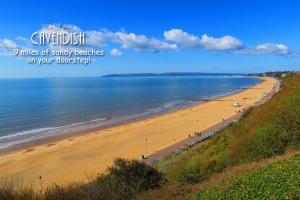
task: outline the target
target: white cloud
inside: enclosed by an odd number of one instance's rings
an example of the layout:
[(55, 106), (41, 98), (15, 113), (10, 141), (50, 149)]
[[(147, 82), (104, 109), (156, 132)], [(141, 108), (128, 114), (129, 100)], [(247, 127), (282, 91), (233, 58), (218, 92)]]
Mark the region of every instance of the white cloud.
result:
[(11, 40), (7, 39), (0, 39), (0, 48), (6, 48), (10, 49), (15, 48), (17, 47), (16, 43)]
[(242, 48), (243, 46), (242, 42), (238, 39), (231, 36), (225, 36), (218, 38), (211, 37), (206, 34), (205, 34), (201, 36), (200, 44), (206, 49), (213, 50), (215, 51), (234, 50)]
[(17, 48), (17, 44), (11, 40), (7, 39), (0, 39), (0, 55), (6, 55), (4, 56), (11, 55), (12, 55), (13, 52), (12, 52), (14, 48)]
[[(261, 54), (284, 55), (290, 54), (290, 50), (286, 45), (282, 44), (264, 43), (252, 48), (246, 48), (240, 40), (230, 35), (226, 35), (218, 38), (203, 34), (202, 36), (189, 33), (181, 29), (172, 29), (163, 32), (163, 38), (148, 37), (142, 34), (139, 35), (135, 33), (128, 33), (124, 30), (113, 32), (107, 29), (93, 30), (84, 30), (74, 25), (61, 26), (53, 25), (49, 25), (41, 28), (38, 32), (42, 31), (46, 33), (59, 32), (73, 33), (71, 32), (84, 32), (86, 36), (86, 45), (84, 48), (92, 48), (92, 47), (101, 48), (112, 45), (117, 47), (110, 50), (111, 56), (121, 56), (122, 52), (119, 50), (120, 48), (129, 49), (136, 51), (141, 51), (156, 52), (164, 50), (177, 50), (180, 48), (199, 48), (211, 51), (228, 51), (237, 54)], [(18, 45), (13, 41), (8, 39), (0, 39), (0, 53), (9, 52), (13, 48), (22, 48), (27, 47), (31, 48), (32, 46), (29, 39), (20, 36), (16, 38)], [(75, 48), (83, 48), (82, 45)], [(48, 47), (54, 48), (53, 44)]]
[(114, 33), (111, 32), (107, 30), (102, 30), (98, 31), (92, 30), (91, 31), (87, 31), (85, 32), (86, 36), (86, 44), (92, 46), (99, 47), (103, 47), (107, 45), (107, 43), (114, 39)]
[(82, 30), (78, 27), (74, 25), (63, 25), (55, 24), (51, 24), (49, 25), (43, 26), (41, 30), (39, 32), (49, 33), (53, 33), (56, 32), (54, 33), (67, 32), (81, 32)]
[(113, 48), (110, 52), (111, 55), (114, 56), (122, 56), (122, 52), (115, 48)]
[(257, 45), (255, 48), (249, 48), (238, 51), (236, 52), (239, 54), (249, 54), (247, 55), (256, 54), (265, 54), (282, 55), (286, 55), (290, 54), (290, 51), (287, 45), (281, 44), (265, 43)]
[(115, 43), (120, 44), (122, 48), (131, 49), (138, 51), (143, 51), (156, 52), (160, 50), (177, 50), (177, 44), (171, 44), (165, 41), (160, 40), (155, 38), (148, 38), (144, 35), (138, 35), (134, 33), (126, 33), (125, 31), (113, 32), (105, 29), (99, 30), (91, 30), (83, 31), (78, 27), (70, 24), (70, 29), (61, 28), (51, 25), (44, 27), (39, 31), (47, 32), (45, 33), (50, 33), (54, 31), (57, 32), (69, 32), (78, 31), (85, 32), (86, 36), (86, 45), (96, 47), (104, 47), (111, 43)]
[(117, 32), (113, 35), (115, 35), (115, 41), (120, 44), (121, 44), (122, 48), (130, 49), (134, 49), (136, 51), (145, 51), (156, 52), (160, 50), (176, 50), (178, 45), (174, 44), (170, 44), (161, 40), (153, 38), (148, 38), (144, 35), (137, 35), (134, 33)]
[(256, 47), (256, 50), (263, 53), (270, 53), (280, 55), (285, 55), (289, 54), (289, 50), (287, 46), (283, 44), (279, 44), (265, 43), (266, 44), (261, 44)]
[(85, 31), (86, 37), (86, 44), (90, 46), (99, 47), (104, 47), (111, 43), (115, 43), (120, 44), (122, 48), (131, 49), (135, 50), (136, 51), (143, 51), (156, 52), (160, 50), (174, 50), (178, 49), (176, 44), (169, 44), (168, 42), (164, 41), (154, 38), (148, 38), (144, 35), (138, 35), (134, 33), (126, 33), (125, 31), (113, 32), (106, 29), (101, 29), (103, 30), (91, 30)]
[(169, 41), (174, 42), (180, 44), (184, 47), (199, 47), (200, 45), (199, 37), (196, 36), (183, 31), (182, 29), (172, 29), (168, 31), (165, 31), (164, 33), (164, 37), (166, 41)]
[(30, 41), (26, 38), (22, 36), (18, 36), (17, 35), (16, 40), (21, 41), (27, 43)]
[(186, 32), (181, 29), (172, 29), (164, 32), (164, 37), (166, 41), (174, 42), (184, 48), (203, 48), (208, 50), (219, 51), (225, 51), (238, 49), (243, 47), (243, 46), (242, 42), (238, 39), (228, 35), (218, 38), (211, 37), (206, 34), (203, 34), (200, 39), (200, 37)]

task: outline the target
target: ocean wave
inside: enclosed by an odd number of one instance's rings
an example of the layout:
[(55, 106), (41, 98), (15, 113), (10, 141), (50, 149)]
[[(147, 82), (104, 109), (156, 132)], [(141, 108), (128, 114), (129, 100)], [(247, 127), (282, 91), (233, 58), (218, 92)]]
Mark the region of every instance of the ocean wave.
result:
[[(59, 126), (48, 127), (38, 128), (30, 130), (14, 133), (2, 136), (0, 136), (0, 150), (6, 149), (15, 145), (32, 141), (44, 138), (55, 136), (64, 134), (77, 132), (84, 131), (95, 128), (100, 128), (103, 126), (107, 126), (114, 125), (133, 120), (138, 119), (144, 118), (149, 116), (171, 111), (179, 109), (185, 107), (189, 106), (194, 105), (195, 102), (187, 100), (183, 100), (181, 101), (175, 101), (166, 103), (158, 107), (153, 108), (139, 112), (134, 114), (123, 116), (106, 117), (94, 119), (87, 121), (79, 122), (71, 124)], [(212, 96), (208, 96), (206, 97), (202, 96), (202, 98), (217, 98), (226, 95), (235, 93), (241, 90), (237, 89), (228, 91)]]
[(19, 132), (7, 135), (1, 136), (0, 137), (0, 149), (5, 149), (12, 146), (26, 142), (28, 142), (47, 137), (49, 137), (77, 131), (81, 131), (101, 125), (98, 123), (101, 122), (105, 122), (103, 121), (110, 119), (108, 118), (100, 118), (91, 120), (88, 121), (75, 123), (67, 125), (52, 127), (39, 128), (26, 131)]
[(139, 119), (158, 114), (169, 111), (175, 110), (180, 108), (191, 104), (185, 101), (180, 102), (180, 101), (173, 102), (167, 103), (159, 107), (154, 108), (137, 113), (129, 115), (116, 117), (108, 117), (95, 119), (87, 121), (81, 122), (60, 126), (39, 128), (26, 131), (19, 132), (7, 135), (0, 136), (0, 150), (6, 149), (13, 146), (24, 143), (29, 142), (36, 140), (54, 136), (83, 131), (95, 128), (100, 128), (106, 125), (114, 125), (119, 124), (123, 122), (128, 122), (132, 120)]
[(0, 150), (6, 149), (13, 146), (24, 143), (29, 142), (36, 140), (54, 136), (62, 135), (64, 134), (83, 131), (95, 128), (100, 128), (105, 125), (113, 125), (128, 121), (146, 117), (164, 112), (179, 104), (178, 102), (171, 102), (160, 107), (154, 108), (138, 113), (125, 116), (115, 117), (108, 117), (95, 119), (87, 121), (70, 124), (61, 126), (49, 127), (40, 128), (19, 132), (7, 135), (0, 136)]
[(174, 101), (174, 102), (167, 103), (162, 106), (165, 108), (172, 107), (178, 105), (182, 103), (183, 102), (178, 101)]

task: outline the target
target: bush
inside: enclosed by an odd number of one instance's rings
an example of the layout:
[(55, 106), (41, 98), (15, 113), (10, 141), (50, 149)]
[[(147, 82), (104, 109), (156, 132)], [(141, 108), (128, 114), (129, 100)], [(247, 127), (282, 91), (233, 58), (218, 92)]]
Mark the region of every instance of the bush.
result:
[(160, 186), (163, 182), (163, 176), (154, 168), (144, 163), (134, 160), (119, 159), (114, 160), (114, 165), (108, 168), (107, 172), (101, 175), (91, 182), (86, 184), (74, 184), (63, 187), (55, 185), (41, 192), (36, 192), (31, 188), (26, 188), (18, 187), (17, 183), (12, 181), (0, 186), (0, 199), (7, 200), (124, 200), (133, 198), (137, 193), (156, 188)]
[(189, 161), (185, 166), (185, 167), (180, 170), (179, 174), (179, 178), (178, 182), (189, 184), (199, 182), (202, 177), (201, 174), (206, 170), (203, 168), (203, 164), (201, 162), (200, 158), (195, 156), (196, 157), (192, 157)]
[(245, 161), (259, 160), (265, 158), (269, 157), (274, 155), (283, 153), (286, 146), (283, 141), (285, 140), (286, 136), (285, 134), (281, 134), (275, 131), (272, 125), (270, 124), (266, 124), (255, 133), (252, 139), (245, 143), (244, 148), (243, 146), (245, 153), (244, 151), (242, 155), (240, 155), (240, 160)]
[(134, 160), (116, 159), (113, 166), (109, 167), (106, 174), (98, 177), (94, 183), (94, 187), (96, 187), (98, 192), (99, 198), (111, 200), (116, 199), (128, 199), (133, 196), (140, 192), (159, 187), (163, 181), (163, 175), (154, 168), (144, 163)]

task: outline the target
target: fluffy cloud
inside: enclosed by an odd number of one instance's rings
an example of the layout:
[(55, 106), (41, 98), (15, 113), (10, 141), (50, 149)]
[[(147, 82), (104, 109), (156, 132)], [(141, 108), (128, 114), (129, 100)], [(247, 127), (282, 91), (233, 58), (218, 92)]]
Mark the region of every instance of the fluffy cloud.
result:
[(22, 36), (17, 36), (16, 39), (17, 40), (25, 42), (29, 41), (28, 40), (28, 39)]
[(242, 48), (243, 46), (242, 42), (238, 39), (231, 36), (225, 36), (218, 38), (211, 37), (206, 34), (205, 34), (201, 36), (200, 44), (206, 49), (217, 51), (220, 51), (234, 50)]
[(86, 36), (86, 44), (90, 46), (101, 47), (102, 47), (106, 46), (108, 42), (114, 39), (114, 33), (111, 32), (107, 30), (93, 31), (93, 30), (91, 31), (87, 31), (85, 32)]
[(283, 44), (279, 44), (265, 43), (266, 44), (261, 44), (256, 47), (256, 50), (259, 52), (264, 53), (268, 53), (280, 55), (285, 55), (289, 54), (289, 50), (287, 46)]
[[(163, 32), (163, 38), (146, 37), (146, 35), (133, 33), (128, 33), (123, 30), (115, 32), (106, 29), (94, 30), (84, 30), (74, 25), (61, 26), (49, 25), (41, 28), (39, 32), (51, 33), (54, 32), (64, 32), (68, 33), (75, 32), (85, 32), (86, 36), (86, 47), (92, 47), (101, 48), (112, 45), (118, 47), (111, 49), (110, 54), (113, 56), (121, 56), (122, 52), (119, 50), (120, 48), (127, 49), (131, 49), (135, 51), (139, 51), (156, 52), (164, 50), (177, 50), (181, 48), (199, 48), (211, 51), (224, 51), (239, 54), (261, 54), (284, 55), (290, 54), (289, 48), (283, 44), (264, 43), (252, 48), (245, 48), (240, 40), (232, 36), (228, 35), (220, 37), (213, 37), (206, 34), (200, 35), (196, 35), (186, 32), (181, 29), (172, 29)], [(3, 56), (3, 52), (9, 52), (13, 48), (23, 48), (21, 44), (28, 48), (33, 47), (29, 40), (23, 37), (17, 37), (18, 46), (14, 41), (7, 39), (0, 39), (0, 52)], [(54, 47), (50, 45), (50, 48), (63, 48), (61, 47)], [(83, 48), (81, 46), (76, 48)]]
[(286, 45), (282, 44), (264, 43), (259, 45), (258, 45), (254, 48), (252, 48), (244, 49), (236, 52), (239, 54), (265, 54), (282, 55), (286, 55), (290, 54), (290, 50), (289, 49)]
[[(48, 25), (41, 28), (38, 32), (43, 32), (47, 34), (56, 33), (61, 33), (84, 32), (86, 35), (86, 45), (92, 47), (104, 47), (112, 43), (115, 44), (119, 44), (121, 48), (128, 49), (132, 49), (136, 51), (140, 51), (157, 52), (161, 50), (177, 50), (177, 44), (171, 44), (166, 41), (161, 40), (156, 38), (149, 38), (144, 35), (138, 35), (134, 33), (126, 33), (125, 31), (113, 32), (105, 29), (99, 30), (87, 30), (85, 31), (78, 27), (74, 25), (61, 26), (59, 25)], [(1, 41), (0, 45), (6, 46), (16, 44), (11, 41), (5, 40)], [(113, 50), (113, 54), (116, 55), (123, 54), (119, 51)], [(58, 46), (54, 46), (50, 44), (49, 46), (51, 49), (58, 48), (63, 48)], [(25, 38), (19, 37), (16, 39), (20, 41), (25, 41)]]
[[(85, 31), (86, 37), (86, 45), (96, 47), (104, 47), (108, 45), (110, 43), (115, 43), (120, 44), (122, 48), (128, 49), (132, 49), (136, 51), (143, 51), (156, 52), (162, 50), (174, 50), (178, 49), (176, 44), (171, 44), (165, 41), (160, 40), (155, 38), (149, 38), (144, 35), (138, 35), (134, 33), (127, 33), (124, 31), (114, 32), (104, 29), (100, 30), (91, 30)], [(83, 31), (81, 29), (77, 27), (79, 31)]]
[(160, 50), (176, 50), (178, 45), (174, 44), (170, 44), (161, 40), (153, 38), (148, 38), (144, 35), (137, 35), (134, 33), (116, 32), (115, 35), (115, 40), (116, 42), (121, 44), (122, 48), (129, 49), (133, 49), (136, 51), (145, 51), (156, 52)]
[(184, 48), (203, 48), (208, 50), (219, 51), (225, 51), (238, 49), (243, 47), (243, 46), (242, 42), (238, 39), (231, 36), (224, 36), (219, 38), (215, 38), (207, 35), (208, 34), (202, 34), (201, 38), (192, 34), (190, 34), (186, 32), (181, 29), (172, 29), (164, 32), (164, 37), (166, 41), (174, 42)]
[(174, 42), (180, 44), (184, 47), (198, 47), (200, 46), (199, 39), (197, 36), (193, 35), (183, 31), (184, 30), (178, 29), (172, 29), (168, 31), (165, 31), (164, 33), (164, 37), (166, 41), (169, 41)]
[[(142, 34), (140, 35), (133, 33), (128, 33), (123, 30), (118, 32), (114, 32), (104, 29), (99, 30), (90, 30), (84, 31), (86, 35), (86, 45), (94, 47), (104, 47), (112, 43), (115, 44), (119, 44), (121, 48), (128, 49), (132, 49), (136, 51), (140, 51), (157, 52), (163, 50), (176, 50), (179, 48), (200, 48), (213, 51), (229, 51), (238, 54), (262, 54), (285, 55), (289, 54), (289, 50), (287, 46), (280, 44), (265, 43), (259, 45), (254, 48), (245, 48), (240, 40), (232, 36), (228, 35), (221, 37), (213, 37), (206, 34), (199, 36), (191, 34), (180, 29), (171, 29), (163, 32), (164, 39), (150, 38)], [(70, 25), (57, 31), (72, 32), (84, 32), (78, 26)], [(53, 31), (53, 27), (49, 26), (43, 27), (42, 31), (46, 32)], [(110, 53), (118, 56), (117, 49)]]
[(113, 56), (122, 56), (122, 52), (115, 48), (113, 48), (112, 50), (111, 48), (110, 54)]
[(5, 48), (10, 49), (18, 47), (16, 46), (18, 45), (14, 42), (8, 39), (0, 39), (0, 48)]
[(7, 39), (0, 39), (0, 55), (12, 55), (12, 49), (17, 48), (17, 44), (11, 40)]

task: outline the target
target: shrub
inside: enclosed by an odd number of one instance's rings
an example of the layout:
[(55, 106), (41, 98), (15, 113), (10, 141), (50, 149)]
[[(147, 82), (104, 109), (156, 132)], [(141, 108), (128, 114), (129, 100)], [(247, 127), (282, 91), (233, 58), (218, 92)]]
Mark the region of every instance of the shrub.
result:
[(120, 159), (116, 159), (113, 166), (108, 168), (107, 173), (101, 176), (99, 176), (93, 184), (97, 191), (99, 196), (102, 199), (111, 199), (109, 200), (118, 199), (128, 199), (136, 194), (140, 192), (159, 187), (163, 181), (163, 175), (154, 168), (144, 163), (140, 162), (136, 160), (127, 160), (118, 158)]
[(284, 140), (286, 135), (276, 132), (271, 124), (267, 124), (263, 126), (263, 127), (256, 131), (252, 139), (245, 143), (243, 149), (244, 147), (244, 151), (240, 156), (240, 160), (244, 162), (246, 161), (250, 161), (257, 160), (272, 156), (278, 154), (283, 153), (285, 148)]
[(196, 156), (193, 156), (189, 161), (185, 166), (185, 167), (180, 170), (179, 174), (179, 178), (178, 182), (184, 183), (186, 184), (191, 183), (195, 183), (200, 181), (201, 177), (201, 175), (205, 169), (204, 170), (203, 165), (200, 158)]
[(162, 174), (158, 172), (155, 168), (144, 163), (134, 160), (119, 159), (115, 159), (113, 166), (109, 167), (106, 173), (102, 174), (93, 181), (86, 184), (73, 184), (63, 187), (55, 185), (41, 192), (36, 192), (31, 188), (24, 188), (20, 187), (14, 182), (7, 182), (0, 186), (0, 199), (7, 200), (124, 200), (133, 198), (137, 193), (156, 188), (160, 186), (164, 180)]

